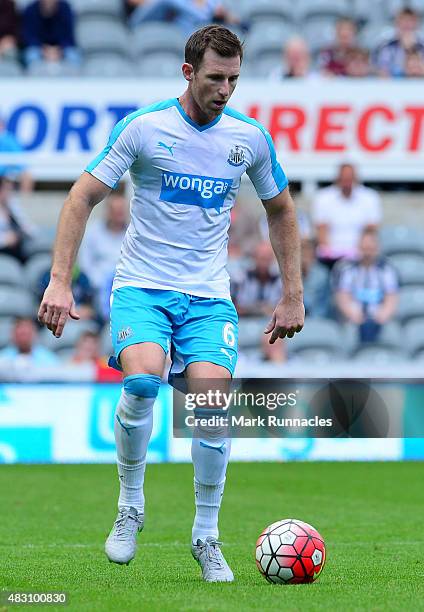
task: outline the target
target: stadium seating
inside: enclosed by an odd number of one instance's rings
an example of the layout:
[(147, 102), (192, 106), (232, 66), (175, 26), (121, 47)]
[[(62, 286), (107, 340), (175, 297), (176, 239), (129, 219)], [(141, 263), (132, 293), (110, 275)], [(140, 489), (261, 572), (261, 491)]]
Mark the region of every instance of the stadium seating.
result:
[(264, 57), (272, 54), (281, 60), (282, 49), (285, 43), (295, 32), (292, 25), (275, 22), (277, 23), (267, 21), (259, 24), (250, 31), (246, 39), (246, 62), (256, 62)]
[(11, 332), (13, 324), (13, 317), (0, 317), (0, 349), (4, 348), (9, 344)]
[(23, 69), (21, 65), (17, 61), (10, 59), (11, 60), (0, 59), (0, 77), (21, 77), (23, 73)]
[(26, 257), (31, 257), (37, 254), (47, 254), (51, 255), (52, 250), (54, 242), (54, 229), (50, 228), (49, 230), (44, 230), (42, 234), (38, 234), (33, 237), (25, 242), (24, 247)]
[(41, 275), (49, 269), (51, 265), (51, 255), (48, 253), (39, 253), (31, 257), (25, 264), (23, 271), (26, 287), (36, 295), (38, 291), (38, 286)]
[(136, 65), (136, 70), (139, 75), (145, 77), (173, 78), (181, 76), (182, 59), (180, 55), (173, 52), (158, 52), (141, 59)]
[(411, 357), (415, 357), (419, 353), (424, 353), (424, 312), (421, 318), (412, 320), (406, 324), (404, 329), (403, 340), (408, 351)]
[(424, 316), (424, 287), (421, 285), (410, 285), (401, 289), (399, 303), (397, 311), (397, 319), (404, 325), (414, 319)]
[(145, 58), (150, 54), (166, 52), (174, 53), (182, 58), (184, 50), (186, 38), (177, 26), (171, 23), (153, 22), (142, 24), (135, 29), (132, 35), (132, 47), (135, 58)]
[(64, 328), (62, 336), (60, 338), (56, 338), (51, 331), (46, 328), (43, 329), (40, 333), (39, 339), (41, 344), (47, 348), (54, 351), (61, 349), (69, 349), (75, 346), (79, 338), (83, 332), (88, 331), (98, 332), (98, 325), (94, 322), (90, 320), (82, 320), (76, 321), (72, 320), (68, 320)]
[(136, 74), (136, 67), (127, 59), (114, 54), (100, 52), (91, 54), (84, 64), (83, 69), (83, 75), (89, 77), (134, 77)]
[(7, 285), (10, 286), (16, 286), (20, 287), (23, 286), (23, 282), (22, 267), (20, 263), (13, 257), (5, 254), (0, 254), (0, 285), (3, 286)]
[(304, 22), (317, 17), (325, 17), (335, 21), (338, 17), (342, 17), (351, 14), (351, 6), (349, 0), (300, 0), (299, 5), (299, 18)]
[(405, 350), (399, 349), (394, 349), (379, 345), (379, 343), (363, 345), (355, 354), (352, 358), (353, 362), (358, 362), (366, 364), (383, 365), (392, 365), (395, 363), (403, 362), (408, 360), (408, 356)]
[(76, 34), (78, 45), (86, 57), (95, 53), (104, 52), (113, 53), (122, 57), (128, 57), (128, 32), (125, 26), (118, 21), (102, 17), (94, 17), (77, 22)]
[(388, 256), (400, 253), (413, 253), (424, 254), (424, 232), (414, 227), (402, 226), (386, 226), (381, 229), (380, 236), (382, 252), (387, 256)]
[(249, 23), (254, 24), (263, 20), (271, 20), (275, 22), (280, 21), (286, 23), (289, 21), (297, 21), (297, 16), (296, 5), (290, 0), (280, 0), (277, 2), (274, 0), (243, 0), (240, 11), (242, 18)]
[(342, 329), (337, 322), (328, 319), (317, 318), (313, 319), (308, 319), (307, 323), (301, 333), (294, 336), (288, 344), (289, 354), (296, 354), (307, 349), (319, 349), (332, 352), (336, 354), (345, 353), (344, 348), (344, 342)]
[(112, 18), (123, 18), (123, 4), (122, 0), (72, 0), (71, 4), (79, 19), (89, 16), (101, 16), (105, 17), (108, 16)]
[(318, 53), (321, 49), (331, 45), (334, 40), (334, 32), (336, 16), (332, 17), (321, 15), (317, 15), (315, 16), (311, 16), (302, 26), (302, 35), (308, 43), (309, 48), (312, 54)]
[(390, 260), (398, 273), (401, 286), (413, 284), (412, 285), (424, 284), (424, 254), (422, 255), (405, 253), (401, 253), (390, 256)]
[(391, 18), (395, 17), (397, 13), (402, 7), (407, 6), (411, 8), (415, 11), (422, 16), (424, 15), (424, 4), (422, 0), (408, 0), (406, 3), (405, 0), (386, 0), (386, 10), (389, 14)]
[(0, 285), (0, 317), (12, 317), (16, 316), (21, 317), (29, 317), (34, 318), (37, 309), (35, 301), (33, 297), (29, 291), (22, 287), (15, 287)]

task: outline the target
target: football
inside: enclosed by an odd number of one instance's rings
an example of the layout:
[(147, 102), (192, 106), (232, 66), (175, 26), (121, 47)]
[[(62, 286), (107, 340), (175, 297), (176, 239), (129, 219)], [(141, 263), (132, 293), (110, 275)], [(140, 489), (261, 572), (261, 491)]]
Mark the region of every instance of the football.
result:
[(256, 544), (256, 563), (260, 572), (269, 582), (277, 584), (294, 584), (311, 583), (321, 574), (326, 558), (326, 553), (324, 540), (317, 530), (307, 523), (296, 519), (285, 519), (276, 522), (267, 527), (260, 535)]

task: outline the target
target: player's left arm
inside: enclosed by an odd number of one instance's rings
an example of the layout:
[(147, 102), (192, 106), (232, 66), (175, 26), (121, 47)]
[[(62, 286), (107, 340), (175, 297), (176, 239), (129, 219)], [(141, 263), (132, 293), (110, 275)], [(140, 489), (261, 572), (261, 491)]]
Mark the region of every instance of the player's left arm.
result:
[(266, 211), (269, 230), (270, 241), (277, 259), (282, 278), (283, 288), (283, 296), (275, 308), (270, 321), (264, 333), (271, 333), (269, 341), (271, 345), (279, 338), (292, 337), (303, 329), (305, 313), (303, 301), (303, 285), (301, 276), (300, 239), (294, 202), (290, 195), (288, 186), (280, 193), (271, 199), (262, 201)]

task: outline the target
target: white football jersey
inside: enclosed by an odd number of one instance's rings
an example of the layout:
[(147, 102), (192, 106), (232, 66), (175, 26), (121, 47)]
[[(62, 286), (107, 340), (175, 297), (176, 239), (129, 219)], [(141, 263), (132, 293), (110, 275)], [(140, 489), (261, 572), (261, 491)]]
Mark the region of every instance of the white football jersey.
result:
[(131, 203), (131, 219), (122, 247), (113, 285), (113, 289), (126, 285), (157, 289), (168, 289), (203, 297), (229, 298), (229, 277), (226, 270), (228, 233), (231, 209), (234, 204), (243, 173), (247, 172), (260, 198), (266, 200), (274, 197), (287, 187), (287, 179), (277, 159), (270, 135), (259, 123), (238, 112), (228, 108), (212, 122), (200, 127), (184, 111), (178, 100), (174, 98), (141, 109), (127, 116), (116, 125), (104, 150), (87, 166), (86, 171), (113, 189), (126, 170), (130, 171), (135, 193)]

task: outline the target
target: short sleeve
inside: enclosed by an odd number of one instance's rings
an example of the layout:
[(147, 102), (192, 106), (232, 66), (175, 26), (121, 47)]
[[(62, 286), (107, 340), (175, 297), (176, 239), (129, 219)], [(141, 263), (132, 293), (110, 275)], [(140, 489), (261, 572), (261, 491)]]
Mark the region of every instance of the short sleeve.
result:
[(274, 145), (270, 135), (261, 125), (258, 129), (257, 139), (258, 137), (256, 155), (253, 164), (248, 168), (247, 173), (255, 188), (258, 196), (262, 200), (267, 200), (273, 198), (284, 190), (288, 184), (287, 178), (277, 159)]
[(115, 188), (124, 173), (132, 166), (138, 155), (140, 148), (140, 140), (138, 123), (129, 115), (116, 124), (110, 135), (107, 145), (103, 150), (84, 170), (97, 178), (111, 188)]

